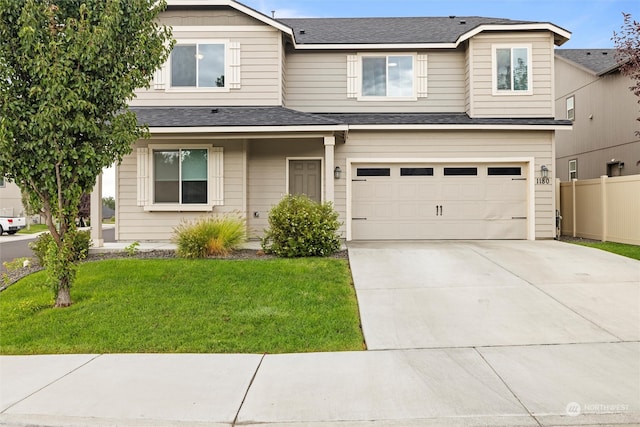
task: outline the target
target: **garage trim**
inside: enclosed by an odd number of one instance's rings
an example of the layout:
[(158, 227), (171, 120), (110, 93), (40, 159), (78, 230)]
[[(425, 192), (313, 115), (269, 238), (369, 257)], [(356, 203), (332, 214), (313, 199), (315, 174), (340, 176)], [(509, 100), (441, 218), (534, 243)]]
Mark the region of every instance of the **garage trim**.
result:
[(470, 163), (477, 164), (490, 163), (494, 164), (501, 163), (522, 163), (526, 165), (527, 169), (527, 240), (535, 240), (535, 225), (536, 221), (535, 212), (535, 172), (534, 168), (535, 162), (535, 158), (531, 157), (506, 157), (452, 158), (379, 158), (346, 158), (346, 241), (352, 241), (352, 172), (354, 164), (399, 164), (403, 163), (412, 164), (426, 163), (437, 164), (451, 163), (460, 164)]

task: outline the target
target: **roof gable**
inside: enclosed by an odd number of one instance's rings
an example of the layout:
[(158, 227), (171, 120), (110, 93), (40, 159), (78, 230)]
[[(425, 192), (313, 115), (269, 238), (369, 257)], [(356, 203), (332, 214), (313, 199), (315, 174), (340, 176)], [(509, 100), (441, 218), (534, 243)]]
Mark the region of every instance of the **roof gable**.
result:
[(620, 67), (621, 63), (616, 60), (616, 49), (555, 49), (555, 56), (563, 59), (591, 73), (599, 76), (615, 70)]
[(471, 16), (465, 17), (451, 16), (449, 17), (399, 17), (377, 18), (307, 18), (279, 19), (278, 21), (292, 28), (295, 41), (297, 45), (346, 45), (441, 44), (457, 44), (484, 30), (507, 30), (539, 29), (556, 30), (568, 39), (569, 33), (549, 23)]
[(429, 48), (454, 48), (466, 40), (483, 31), (550, 31), (554, 33), (555, 45), (561, 45), (570, 38), (571, 33), (551, 23), (471, 16), (467, 17), (400, 17), (378, 18), (306, 18), (274, 19), (234, 0), (167, 0), (168, 7), (230, 7), (246, 14), (289, 35), (296, 48), (309, 49), (382, 48), (416, 47)]

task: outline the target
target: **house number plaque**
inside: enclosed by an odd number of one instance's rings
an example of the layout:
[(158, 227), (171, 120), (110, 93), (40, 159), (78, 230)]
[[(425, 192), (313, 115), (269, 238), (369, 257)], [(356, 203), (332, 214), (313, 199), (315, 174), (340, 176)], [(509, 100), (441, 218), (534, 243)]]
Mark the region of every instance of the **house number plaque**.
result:
[(552, 182), (551, 181), (549, 177), (540, 177), (536, 178), (536, 184), (547, 185), (548, 185)]

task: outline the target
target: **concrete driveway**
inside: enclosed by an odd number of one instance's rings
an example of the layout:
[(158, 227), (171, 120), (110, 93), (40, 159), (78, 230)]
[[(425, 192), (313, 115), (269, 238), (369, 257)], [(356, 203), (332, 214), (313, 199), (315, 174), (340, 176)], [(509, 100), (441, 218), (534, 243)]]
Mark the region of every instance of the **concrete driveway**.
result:
[(400, 349), (605, 342), (640, 341), (640, 262), (597, 250), (555, 241), (474, 241), (470, 242), (433, 242), (351, 243), (349, 250), (353, 276), (359, 299), (365, 338), (369, 349)]
[[(397, 242), (351, 243), (349, 247), (350, 261), (360, 307), (363, 331), (369, 350), (392, 350), (456, 349), (472, 360), (475, 356), (495, 375), (538, 422), (551, 425), (628, 422), (640, 425), (640, 262), (597, 250), (555, 241), (434, 241), (430, 242)], [(459, 364), (464, 370), (475, 369), (479, 376), (483, 370), (471, 367), (469, 362)], [(580, 421), (571, 416), (581, 414)]]

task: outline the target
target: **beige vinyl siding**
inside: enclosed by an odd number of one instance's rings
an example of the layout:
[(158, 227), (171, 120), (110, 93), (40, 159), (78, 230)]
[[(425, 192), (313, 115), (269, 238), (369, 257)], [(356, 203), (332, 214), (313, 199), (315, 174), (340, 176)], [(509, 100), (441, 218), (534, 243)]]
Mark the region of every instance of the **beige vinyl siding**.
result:
[(280, 52), (281, 60), (280, 58), (281, 70), (281, 80), (280, 84), (281, 90), (281, 105), (287, 107), (287, 97), (288, 93), (287, 84), (287, 62), (288, 56), (286, 52), (284, 36), (282, 36), (280, 41), (281, 45), (280, 48)]
[[(322, 138), (316, 139), (253, 140), (248, 143), (248, 201), (247, 205), (248, 215), (248, 226), (252, 237), (261, 236), (263, 231), (268, 227), (268, 214), (271, 208), (277, 204), (288, 191), (288, 185), (286, 177), (287, 158), (294, 157), (303, 158), (307, 157), (318, 158), (324, 158), (324, 147)], [(259, 218), (254, 217), (254, 212), (258, 212)]]
[[(350, 131), (347, 144), (336, 144), (336, 166), (340, 166), (342, 170), (346, 170), (346, 158), (355, 158), (381, 159), (388, 158), (416, 159), (425, 158), (474, 158), (481, 164), (483, 158), (535, 158), (535, 176), (540, 177), (540, 167), (544, 164), (550, 168), (549, 176), (553, 176), (552, 163), (552, 131), (527, 132), (519, 131), (439, 131), (428, 132), (410, 131), (401, 133), (390, 131)], [(535, 239), (553, 238), (555, 234), (555, 194), (553, 185), (535, 185)], [(346, 191), (347, 182), (345, 178), (335, 181), (335, 205), (341, 217), (341, 222), (346, 222)]]
[[(286, 103), (287, 107), (309, 112), (465, 112), (465, 54), (461, 51), (438, 52), (434, 51), (422, 51), (414, 53), (426, 54), (428, 58), (427, 72), (428, 96), (414, 101), (360, 101), (355, 98), (347, 98), (347, 55), (357, 55), (358, 52), (295, 52), (288, 48), (286, 68)], [(382, 55), (398, 52), (381, 52)]]
[[(598, 77), (594, 74), (570, 64), (561, 58), (555, 57), (555, 74), (556, 100), (563, 99), (577, 89), (587, 86), (597, 81)], [(556, 118), (565, 118), (564, 109), (564, 102), (561, 109), (556, 109), (557, 113)]]
[(197, 26), (245, 26), (249, 25), (262, 26), (266, 25), (259, 21), (239, 11), (229, 8), (222, 10), (210, 10), (202, 9), (180, 10), (169, 10), (162, 13), (159, 20), (163, 24), (171, 26), (184, 26), (188, 25)]
[(467, 48), (465, 52), (465, 111), (471, 118), (473, 115), (471, 100), (471, 95), (473, 84), (471, 77), (473, 72), (473, 59), (471, 53), (473, 49), (473, 38), (467, 42)]
[(281, 105), (281, 81), (282, 77), (280, 60), (281, 38), (279, 30), (266, 26), (255, 26), (250, 28), (246, 27), (236, 30), (217, 30), (213, 28), (209, 31), (203, 31), (199, 28), (195, 31), (185, 31), (185, 27), (181, 27), (181, 31), (174, 31), (173, 36), (177, 39), (201, 40), (205, 42), (209, 40), (236, 42), (240, 44), (240, 63), (241, 85), (240, 89), (233, 89), (226, 91), (217, 91), (177, 89), (170, 89), (170, 71), (167, 66), (165, 77), (165, 89), (141, 89), (136, 92), (136, 97), (129, 105), (136, 106), (204, 106), (217, 105), (232, 106), (255, 105)]
[(150, 144), (166, 144), (170, 146), (196, 144), (201, 144), (203, 140), (191, 141), (185, 139), (167, 140), (155, 140), (151, 140), (137, 143), (134, 148), (133, 153), (125, 157), (119, 168), (117, 185), (117, 210), (116, 239), (120, 241), (169, 241), (174, 228), (184, 219), (193, 219), (203, 215), (233, 212), (239, 212), (244, 214), (244, 154), (242, 141), (211, 141), (212, 145), (224, 147), (224, 206), (215, 206), (213, 212), (145, 212), (143, 207), (137, 205), (137, 167), (136, 149)]
[[(549, 32), (528, 32), (524, 34), (506, 33), (482, 33), (473, 38), (471, 57), (473, 64), (471, 80), (472, 89), (471, 98), (471, 108), (474, 117), (553, 117), (553, 35)], [(532, 74), (533, 95), (493, 95), (492, 78), (493, 74), (492, 57), (493, 45), (510, 45), (516, 46), (521, 45), (532, 45), (530, 70)]]
[(632, 85), (631, 80), (616, 72), (598, 77), (558, 59), (556, 65), (557, 84), (556, 89), (556, 118), (566, 119), (566, 97), (573, 95), (575, 99), (575, 117), (573, 131), (558, 131), (556, 154), (558, 165), (558, 177), (563, 181), (568, 181), (568, 161), (574, 159), (578, 159), (578, 179), (593, 179), (607, 174), (607, 162), (613, 159), (624, 162), (623, 175), (640, 174), (640, 138), (634, 133), (639, 130), (637, 97), (627, 88)]

